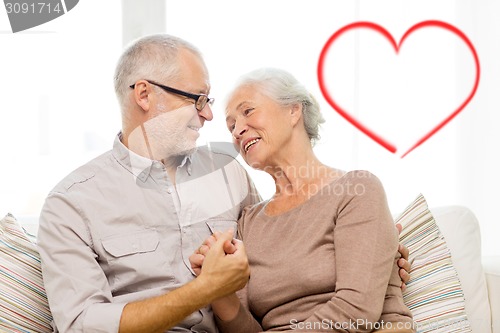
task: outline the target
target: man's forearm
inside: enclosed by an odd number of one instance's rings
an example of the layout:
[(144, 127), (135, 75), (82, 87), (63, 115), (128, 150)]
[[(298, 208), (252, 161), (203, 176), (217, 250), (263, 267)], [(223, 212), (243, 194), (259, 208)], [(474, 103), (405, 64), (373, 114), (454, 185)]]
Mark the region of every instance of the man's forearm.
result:
[(178, 323), (195, 311), (211, 303), (217, 295), (211, 286), (202, 279), (198, 278), (185, 285), (164, 295), (141, 301), (133, 302), (128, 304), (124, 307), (120, 321), (119, 333), (138, 332), (164, 332)]
[(233, 231), (229, 230), (220, 234), (216, 242), (206, 254), (200, 275), (194, 280), (168, 294), (141, 301), (129, 303), (124, 307), (120, 321), (119, 333), (138, 332), (163, 332), (176, 324), (195, 311), (211, 303), (216, 299), (226, 296), (244, 287), (248, 280), (250, 273), (247, 256), (242, 242), (235, 243), (236, 250), (231, 254), (226, 254), (223, 249), (224, 243), (233, 239)]

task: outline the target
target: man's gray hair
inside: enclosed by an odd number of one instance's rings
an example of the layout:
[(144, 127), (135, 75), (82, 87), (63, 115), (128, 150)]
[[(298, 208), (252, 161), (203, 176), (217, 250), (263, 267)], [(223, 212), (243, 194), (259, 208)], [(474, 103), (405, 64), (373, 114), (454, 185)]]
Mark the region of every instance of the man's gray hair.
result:
[(115, 70), (114, 79), (114, 87), (119, 102), (122, 109), (125, 104), (127, 93), (130, 89), (130, 85), (141, 79), (161, 81), (175, 79), (179, 76), (179, 68), (177, 59), (177, 55), (180, 49), (187, 49), (202, 59), (200, 51), (192, 44), (180, 38), (165, 34), (156, 34), (140, 38), (132, 42), (124, 51), (119, 59)]
[(256, 86), (264, 94), (283, 106), (289, 106), (297, 104), (301, 104), (305, 129), (312, 145), (313, 145), (320, 139), (319, 130), (320, 125), (325, 121), (320, 111), (319, 104), (312, 94), (290, 73), (284, 70), (276, 68), (262, 68), (250, 72), (242, 76), (239, 80), (232, 93), (244, 86)]

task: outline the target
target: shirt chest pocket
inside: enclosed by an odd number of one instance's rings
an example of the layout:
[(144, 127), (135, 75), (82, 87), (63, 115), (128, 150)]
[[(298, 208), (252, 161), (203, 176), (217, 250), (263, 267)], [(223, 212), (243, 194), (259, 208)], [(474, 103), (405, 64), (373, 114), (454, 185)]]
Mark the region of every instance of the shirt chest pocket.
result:
[(129, 233), (131, 234), (113, 236), (102, 240), (102, 244), (107, 253), (111, 255), (112, 258), (119, 258), (136, 254), (152, 252), (158, 248), (159, 242), (159, 238), (158, 233), (154, 230), (148, 230), (135, 233)]
[(205, 222), (212, 233), (217, 231), (221, 232), (225, 232), (229, 229), (233, 229), (234, 233), (233, 237), (236, 237), (237, 229), (237, 222), (232, 220), (209, 220)]
[(171, 270), (171, 261), (173, 253), (169, 253), (162, 248), (159, 234), (155, 229), (148, 230), (134, 231), (129, 233), (110, 236), (102, 240), (102, 244), (104, 251), (105, 260), (107, 261), (108, 270), (106, 273), (112, 285), (113, 289), (118, 290), (128, 285), (143, 284), (148, 284), (148, 281), (152, 281), (160, 279), (166, 282), (174, 280)]

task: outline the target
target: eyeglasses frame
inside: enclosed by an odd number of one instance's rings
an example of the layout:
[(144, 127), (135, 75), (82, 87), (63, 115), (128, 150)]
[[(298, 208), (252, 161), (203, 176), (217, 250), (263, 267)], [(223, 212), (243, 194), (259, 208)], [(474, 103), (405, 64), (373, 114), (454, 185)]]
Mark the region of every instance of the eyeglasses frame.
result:
[[(168, 92), (172, 93), (192, 99), (195, 101), (194, 105), (198, 112), (201, 112), (203, 109), (207, 104), (211, 106), (214, 102), (215, 98), (209, 98), (208, 95), (204, 94), (195, 94), (183, 91), (178, 89), (163, 85), (151, 80), (144, 80), (149, 83), (159, 87), (164, 90)], [(202, 108), (198, 108), (199, 99), (202, 97), (206, 97), (206, 101)], [(135, 89), (135, 83), (129, 86), (129, 87), (133, 89)]]

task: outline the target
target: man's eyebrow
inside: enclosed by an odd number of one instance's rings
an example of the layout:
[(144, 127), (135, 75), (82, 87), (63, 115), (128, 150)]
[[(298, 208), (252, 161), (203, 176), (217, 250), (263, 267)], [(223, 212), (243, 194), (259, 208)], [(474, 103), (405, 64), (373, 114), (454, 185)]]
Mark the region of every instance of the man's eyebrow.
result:
[(187, 92), (191, 92), (195, 94), (204, 94), (208, 95), (210, 92), (211, 88), (210, 84), (207, 84), (203, 87), (199, 86), (201, 85), (191, 86), (192, 85), (187, 86), (186, 90)]
[(200, 93), (204, 94), (208, 94), (206, 95), (210, 94), (211, 86), (209, 85), (207, 85), (206, 89), (201, 91), (200, 92)]
[(206, 88), (208, 89), (201, 89), (197, 90), (196, 94), (202, 94), (209, 95), (210, 93), (210, 87)]

